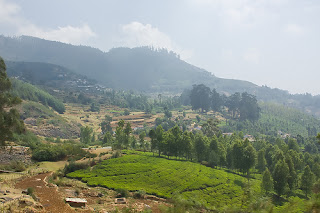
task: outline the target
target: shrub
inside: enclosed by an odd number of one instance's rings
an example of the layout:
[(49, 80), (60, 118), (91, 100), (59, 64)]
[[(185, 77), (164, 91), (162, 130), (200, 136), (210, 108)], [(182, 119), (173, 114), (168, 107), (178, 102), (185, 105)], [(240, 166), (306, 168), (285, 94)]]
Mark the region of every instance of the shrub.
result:
[(129, 191), (125, 189), (116, 189), (117, 195), (116, 197), (118, 198), (123, 197), (128, 197), (129, 195)]
[(118, 158), (122, 156), (121, 150), (116, 150), (112, 155), (111, 159), (112, 158)]
[(139, 190), (137, 191), (133, 194), (133, 196), (134, 198), (139, 199), (143, 199), (145, 197), (146, 193), (144, 190)]
[(68, 173), (83, 169), (87, 169), (89, 167), (89, 163), (87, 162), (81, 163), (77, 163), (73, 161), (72, 160), (69, 164), (65, 165), (64, 169), (63, 170), (63, 175), (66, 175)]

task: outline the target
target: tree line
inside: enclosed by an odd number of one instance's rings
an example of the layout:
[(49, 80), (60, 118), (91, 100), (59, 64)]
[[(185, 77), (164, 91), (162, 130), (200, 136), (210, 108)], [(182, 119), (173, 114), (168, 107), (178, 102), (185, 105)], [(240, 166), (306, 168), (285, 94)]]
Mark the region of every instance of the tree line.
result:
[[(203, 84), (194, 85), (190, 92), (186, 91), (181, 96), (182, 101), (186, 104), (190, 103), (193, 110), (201, 110), (201, 112), (206, 112), (212, 110), (218, 112), (222, 112), (226, 110), (229, 117), (233, 119), (237, 119), (242, 121), (247, 120), (254, 122), (259, 119), (261, 110), (258, 104), (255, 96), (250, 94), (246, 92), (241, 93), (237, 92), (229, 96), (219, 94), (215, 89), (211, 89)], [(190, 102), (187, 101), (189, 97)], [(184, 94), (187, 93), (188, 95)]]
[[(153, 152), (155, 156), (187, 160), (201, 163), (208, 166), (225, 168), (250, 178), (254, 177), (253, 173), (258, 173), (262, 174), (262, 185), (261, 187), (266, 194), (271, 195), (273, 191), (279, 196), (295, 193), (297, 189), (303, 190), (306, 196), (310, 195), (314, 183), (320, 178), (320, 156), (317, 151), (319, 147), (316, 137), (306, 138), (301, 137), (297, 139), (291, 138), (283, 139), (276, 137), (255, 138), (255, 142), (244, 138), (243, 132), (235, 133), (231, 136), (223, 135), (217, 126), (218, 123), (212, 119), (208, 119), (202, 126), (202, 130), (197, 132), (183, 131), (180, 127), (175, 126), (166, 131), (162, 128), (161, 124), (147, 132), (143, 131), (136, 138), (132, 133), (131, 124), (122, 120), (118, 122), (114, 136), (108, 126), (104, 127), (104, 134), (101, 138), (102, 142), (112, 146), (115, 149), (135, 149)], [(89, 131), (91, 135), (87, 137), (89, 142), (92, 137), (93, 133)], [(148, 135), (149, 139), (145, 140)]]

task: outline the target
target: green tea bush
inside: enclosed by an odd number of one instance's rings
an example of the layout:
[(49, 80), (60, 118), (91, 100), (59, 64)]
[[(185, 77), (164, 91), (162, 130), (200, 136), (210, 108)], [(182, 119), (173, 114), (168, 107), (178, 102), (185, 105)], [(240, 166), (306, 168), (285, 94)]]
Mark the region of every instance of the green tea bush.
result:
[[(87, 169), (79, 170), (67, 174), (67, 177), (80, 179), (84, 182), (91, 186), (101, 186), (113, 189), (123, 189), (131, 191), (135, 191), (143, 189), (149, 194), (153, 194), (162, 197), (171, 198), (177, 193), (181, 195), (181, 199), (192, 201), (193, 205), (204, 206), (211, 209), (220, 208), (231, 203), (236, 206), (241, 206), (243, 192), (243, 188), (235, 183), (242, 182), (247, 182), (247, 179), (236, 174), (229, 173), (223, 170), (214, 169), (203, 165), (186, 161), (182, 161), (168, 160), (163, 158), (153, 157), (151, 153), (131, 152), (127, 150), (127, 154), (119, 158), (108, 159), (94, 166), (91, 170)], [(250, 180), (254, 192), (260, 192), (259, 184), (259, 180)]]

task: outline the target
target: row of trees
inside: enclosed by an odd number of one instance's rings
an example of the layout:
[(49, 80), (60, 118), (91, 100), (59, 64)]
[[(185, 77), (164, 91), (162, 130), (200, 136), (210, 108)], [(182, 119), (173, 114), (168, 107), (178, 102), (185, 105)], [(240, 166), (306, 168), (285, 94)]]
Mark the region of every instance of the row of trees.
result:
[(227, 108), (229, 114), (232, 119), (246, 120), (255, 121), (259, 119), (261, 110), (258, 105), (256, 97), (252, 95), (245, 92), (240, 94), (241, 93), (235, 93), (228, 97), (224, 95), (220, 95), (215, 89), (210, 90), (210, 88), (202, 84), (194, 85), (189, 95), (190, 99), (190, 103), (193, 110), (201, 110), (201, 112), (212, 110), (221, 112), (223, 109), (223, 107)]
[[(203, 126), (203, 130), (196, 133), (186, 131), (182, 131), (180, 127), (176, 126), (166, 131), (159, 125), (147, 133), (143, 130), (137, 138), (131, 135), (132, 130), (129, 122), (119, 121), (114, 137), (109, 131), (106, 131), (102, 140), (116, 148), (131, 148), (136, 149), (149, 150), (159, 156), (165, 155), (168, 158), (177, 158), (200, 162), (213, 167), (224, 167), (250, 177), (250, 173), (254, 172), (263, 173), (262, 189), (269, 193), (274, 190), (279, 196), (289, 193), (294, 193), (296, 189), (303, 189), (307, 197), (309, 194), (314, 182), (320, 178), (320, 155), (306, 147), (306, 152), (303, 152), (296, 139), (288, 138), (285, 140), (279, 138), (267, 137), (263, 139), (258, 137), (254, 143), (243, 139), (243, 133), (235, 134), (231, 136), (223, 136), (218, 128), (215, 120), (209, 119)], [(312, 138), (313, 144), (318, 150), (318, 146)], [(147, 134), (150, 138), (150, 142), (145, 140)], [(300, 136), (299, 141), (303, 140), (310, 141)]]

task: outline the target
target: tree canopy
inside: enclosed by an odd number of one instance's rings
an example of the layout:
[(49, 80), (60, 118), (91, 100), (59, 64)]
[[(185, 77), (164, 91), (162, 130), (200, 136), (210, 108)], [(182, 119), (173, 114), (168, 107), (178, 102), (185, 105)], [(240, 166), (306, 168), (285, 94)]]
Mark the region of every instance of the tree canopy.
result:
[(18, 111), (12, 107), (20, 103), (21, 101), (19, 98), (14, 96), (10, 93), (11, 85), (10, 79), (7, 76), (6, 70), (6, 66), (4, 61), (0, 56), (0, 136), (1, 134), (0, 141), (0, 146), (4, 146), (6, 141), (11, 140), (14, 132), (22, 132), (24, 129), (24, 124), (22, 120), (20, 118)]

